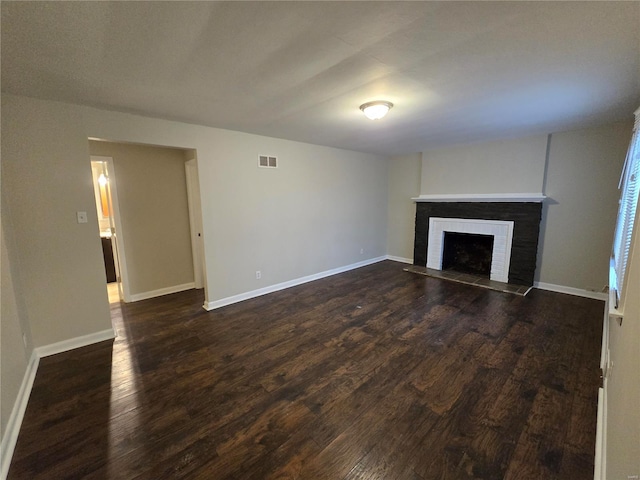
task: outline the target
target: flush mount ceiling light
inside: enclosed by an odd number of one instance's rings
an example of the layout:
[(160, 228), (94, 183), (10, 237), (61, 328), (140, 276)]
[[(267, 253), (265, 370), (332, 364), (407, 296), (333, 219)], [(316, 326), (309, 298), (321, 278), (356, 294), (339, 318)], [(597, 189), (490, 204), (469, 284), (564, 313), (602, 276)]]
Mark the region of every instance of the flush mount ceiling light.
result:
[(392, 102), (384, 101), (372, 101), (364, 104), (360, 106), (360, 109), (369, 119), (374, 120), (380, 119), (385, 116), (388, 112), (393, 106)]

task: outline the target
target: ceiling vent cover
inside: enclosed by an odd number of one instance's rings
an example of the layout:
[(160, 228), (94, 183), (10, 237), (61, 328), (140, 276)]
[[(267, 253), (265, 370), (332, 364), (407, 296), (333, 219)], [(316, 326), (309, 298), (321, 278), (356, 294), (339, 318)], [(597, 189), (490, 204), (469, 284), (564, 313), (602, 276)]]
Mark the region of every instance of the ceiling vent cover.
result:
[(259, 155), (259, 161), (258, 165), (259, 167), (270, 168), (277, 168), (277, 157), (273, 156), (265, 155)]

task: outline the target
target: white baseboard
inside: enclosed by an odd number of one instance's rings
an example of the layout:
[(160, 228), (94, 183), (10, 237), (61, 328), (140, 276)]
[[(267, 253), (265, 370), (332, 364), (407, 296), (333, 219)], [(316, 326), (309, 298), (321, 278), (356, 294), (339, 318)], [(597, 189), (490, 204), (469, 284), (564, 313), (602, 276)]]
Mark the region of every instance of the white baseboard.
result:
[(20, 430), (36, 374), (39, 361), (39, 357), (34, 349), (28, 364), (15, 402), (8, 421), (0, 446), (0, 479), (5, 480), (8, 474), (9, 468)]
[(253, 298), (320, 279), (362, 267), (383, 261), (388, 257), (382, 256), (376, 258), (370, 259), (360, 262), (314, 274), (284, 282), (259, 289), (228, 297), (218, 300), (204, 303), (203, 308), (208, 311), (212, 310)]
[(144, 292), (130, 295), (130, 302), (134, 302), (151, 298), (153, 298), (165, 295), (179, 292), (192, 289), (195, 289), (195, 283), (193, 282), (167, 287), (151, 291)]
[(596, 439), (594, 465), (594, 480), (606, 480), (606, 462), (607, 440), (606, 436), (607, 428), (607, 404), (608, 392), (607, 385), (610, 372), (609, 367), (610, 358), (609, 351), (609, 332), (610, 320), (609, 297), (605, 302), (602, 336), (600, 360), (600, 366), (603, 377), (602, 387), (598, 389), (597, 419), (596, 430)]
[(49, 356), (103, 341), (115, 338), (115, 333), (113, 329), (109, 329), (40, 347), (34, 349), (31, 356), (3, 436), (0, 445), (0, 480), (6, 479), (11, 461), (35, 378), (40, 359)]
[(116, 336), (113, 328), (105, 330), (51, 344), (36, 348), (34, 352), (40, 358), (49, 356), (90, 345), (99, 342), (113, 339)]
[(534, 282), (534, 288), (550, 291), (588, 298), (600, 300), (606, 300), (609, 294), (602, 292), (597, 292), (581, 289), (559, 285), (552, 284), (543, 282)]
[(390, 255), (386, 255), (386, 259), (407, 264), (413, 264), (413, 259), (409, 258), (401, 257)]
[(606, 385), (607, 381), (605, 378), (604, 383), (604, 388), (598, 388), (598, 395), (597, 421), (596, 436), (596, 440), (594, 466), (594, 480), (606, 480), (606, 433), (607, 415), (606, 411), (607, 407), (606, 390)]

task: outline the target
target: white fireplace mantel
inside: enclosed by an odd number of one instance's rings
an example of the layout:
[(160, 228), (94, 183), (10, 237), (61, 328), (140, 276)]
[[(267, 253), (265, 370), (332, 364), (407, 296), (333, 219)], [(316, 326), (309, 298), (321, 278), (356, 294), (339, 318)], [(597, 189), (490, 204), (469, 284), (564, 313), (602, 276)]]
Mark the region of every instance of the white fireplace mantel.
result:
[(438, 194), (422, 195), (411, 199), (416, 202), (506, 202), (540, 203), (547, 197), (541, 193), (505, 193), (503, 194)]

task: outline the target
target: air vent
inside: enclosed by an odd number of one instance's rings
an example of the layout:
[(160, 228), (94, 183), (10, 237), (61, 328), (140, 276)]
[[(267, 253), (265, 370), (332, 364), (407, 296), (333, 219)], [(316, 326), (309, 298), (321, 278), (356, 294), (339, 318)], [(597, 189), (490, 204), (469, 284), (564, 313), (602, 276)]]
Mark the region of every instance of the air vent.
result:
[(259, 167), (268, 168), (277, 168), (277, 157), (273, 156), (263, 155), (259, 155)]

